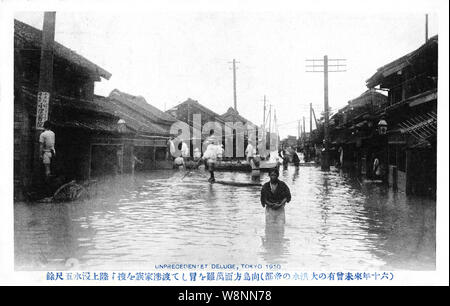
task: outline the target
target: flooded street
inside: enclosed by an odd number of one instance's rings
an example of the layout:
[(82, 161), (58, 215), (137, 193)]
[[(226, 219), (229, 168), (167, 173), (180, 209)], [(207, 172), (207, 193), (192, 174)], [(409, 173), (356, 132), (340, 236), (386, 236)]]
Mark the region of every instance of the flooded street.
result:
[[(289, 185), (293, 200), (286, 205), (286, 225), (273, 225), (265, 223), (265, 212), (260, 203), (260, 186), (238, 187), (207, 183), (207, 172), (159, 171), (99, 180), (92, 189), (93, 195), (89, 200), (67, 203), (15, 203), (14, 211), (15, 227), (15, 270), (64, 270), (68, 260), (79, 262), (79, 270), (138, 270), (153, 269), (155, 265), (175, 263), (215, 263), (219, 264), (244, 263), (279, 263), (285, 269), (360, 270), (435, 270), (435, 229), (436, 206), (434, 201), (408, 197), (373, 184), (366, 184), (337, 171), (323, 172), (317, 167), (309, 167), (280, 169), (280, 179)], [(250, 182), (250, 173), (217, 172), (216, 180)], [(262, 174), (261, 183), (268, 180), (267, 174)]]

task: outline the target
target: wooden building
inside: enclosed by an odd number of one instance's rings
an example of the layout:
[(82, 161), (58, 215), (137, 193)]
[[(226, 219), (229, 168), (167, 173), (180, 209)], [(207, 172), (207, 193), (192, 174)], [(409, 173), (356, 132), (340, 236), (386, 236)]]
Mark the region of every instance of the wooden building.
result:
[[(209, 130), (215, 127), (221, 130), (220, 135), (216, 135), (221, 144), (225, 146), (225, 122), (220, 115), (204, 106), (197, 101), (189, 98), (187, 100), (177, 105), (166, 111), (166, 113), (178, 120), (187, 124), (191, 128), (190, 133), (190, 138), (187, 143), (190, 150), (190, 156), (193, 156), (193, 152), (195, 148), (201, 149), (203, 153), (206, 148), (199, 148), (202, 146), (203, 142), (209, 135)], [(215, 123), (207, 128), (207, 123)]]
[[(132, 99), (128, 96), (117, 91), (113, 92), (110, 97), (99, 97), (94, 94), (95, 82), (112, 77), (110, 73), (64, 46), (55, 41), (53, 56), (53, 84), (49, 106), (49, 118), (56, 136), (56, 155), (52, 163), (52, 173), (62, 182), (72, 180), (87, 180), (93, 175), (105, 174), (105, 172), (131, 172), (132, 163), (131, 159), (134, 146), (158, 147), (166, 153), (166, 145), (169, 134), (168, 126), (173, 119), (149, 105), (145, 112), (142, 99)], [(14, 24), (14, 195), (16, 199), (24, 199), (25, 195), (42, 187), (42, 171), (39, 171), (42, 166), (37, 156), (38, 146), (36, 126), (37, 98), (41, 53), (42, 31), (15, 19)], [(161, 154), (155, 149), (153, 155)]]
[(124, 171), (128, 172), (132, 171), (132, 165), (131, 161), (133, 155), (143, 162), (135, 164), (136, 171), (161, 169), (172, 169), (172, 164), (168, 159), (168, 149), (167, 142), (170, 136), (170, 128), (177, 120), (168, 114), (151, 105), (142, 96), (134, 96), (115, 89), (106, 97), (95, 96), (94, 102), (109, 113), (115, 116), (122, 121), (125, 127), (120, 133), (119, 137), (95, 138), (95, 144), (93, 148), (98, 155), (102, 156), (102, 152), (112, 145), (119, 146), (123, 146), (124, 158)]
[[(330, 118), (330, 122), (331, 156), (335, 163), (339, 162), (340, 166), (344, 168), (354, 168), (358, 173), (371, 177), (371, 169), (370, 164), (376, 155), (384, 155), (383, 149), (385, 149), (383, 142), (383, 137), (378, 137), (377, 126), (379, 119), (377, 113), (382, 110), (387, 106), (387, 96), (373, 89), (369, 89), (357, 97), (349, 101), (345, 107), (341, 109)], [(342, 165), (341, 162), (341, 151), (342, 153)]]
[(368, 88), (377, 88), (388, 92), (388, 105), (382, 110), (378, 111), (378, 117), (387, 123), (387, 137), (388, 154), (386, 162), (389, 168), (389, 184), (409, 194), (436, 196), (436, 145), (437, 123), (437, 91), (438, 69), (438, 35), (427, 40), (422, 46), (410, 53), (378, 69), (376, 73), (367, 80), (366, 84)]
[[(88, 155), (88, 145), (79, 145), (88, 142), (89, 135), (98, 133), (103, 134), (109, 134), (114, 132), (115, 118), (101, 110), (89, 101), (93, 101), (95, 82), (112, 77), (110, 73), (55, 41), (53, 51), (53, 85), (49, 107), (49, 119), (54, 125), (53, 129), (56, 134), (56, 149), (57, 153), (53, 165), (53, 172), (72, 178), (80, 178), (89, 168), (89, 160), (82, 157)], [(32, 27), (15, 19), (14, 24), (14, 192), (15, 198), (22, 199), (25, 193), (42, 181), (38, 174), (39, 167), (37, 158), (38, 142), (36, 135), (36, 115), (42, 40), (42, 31)]]
[[(258, 127), (253, 123), (244, 117), (239, 114), (239, 112), (230, 106), (226, 113), (222, 114), (221, 117), (230, 127), (235, 127), (232, 130), (232, 138), (226, 136), (225, 147), (232, 147), (232, 151), (230, 150), (229, 158), (236, 159), (245, 159), (245, 149), (247, 148), (249, 137), (253, 138), (253, 147), (256, 149), (259, 142), (258, 135)], [(242, 131), (239, 131), (239, 127), (237, 130), (238, 125), (242, 125)], [(237, 143), (240, 143), (241, 149), (237, 149)], [(253, 135), (248, 134), (253, 132)], [(242, 134), (244, 135), (237, 135)]]

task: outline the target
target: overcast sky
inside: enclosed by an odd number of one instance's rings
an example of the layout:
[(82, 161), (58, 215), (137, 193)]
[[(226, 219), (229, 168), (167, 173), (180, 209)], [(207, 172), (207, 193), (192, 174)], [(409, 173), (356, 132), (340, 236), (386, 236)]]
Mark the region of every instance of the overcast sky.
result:
[[(306, 73), (305, 59), (329, 57), (347, 59), (346, 72), (329, 74), (329, 104), (334, 112), (366, 90), (365, 81), (380, 67), (418, 48), (425, 41), (425, 13), (429, 13), (429, 37), (438, 34), (438, 15), (433, 12), (417, 12), (389, 13), (371, 12), (369, 6), (367, 12), (303, 12), (299, 9), (266, 12), (256, 11), (233, 11), (183, 10), (159, 12), (141, 10), (120, 12), (78, 12), (56, 11), (56, 40), (112, 73), (112, 78), (96, 84), (96, 94), (107, 95), (115, 88), (134, 95), (141, 95), (150, 103), (164, 111), (191, 97), (221, 115), (233, 104), (233, 83), (231, 63), (234, 57), (237, 61), (237, 107), (240, 114), (257, 124), (261, 124), (263, 115), (263, 96), (266, 95), (268, 103), (273, 105), (276, 110), (280, 136), (297, 135), (297, 120), (305, 116), (306, 130), (309, 131), (309, 103), (313, 103), (317, 116), (323, 109), (323, 73)], [(43, 13), (39, 12), (15, 13), (16, 18), (42, 30)]]

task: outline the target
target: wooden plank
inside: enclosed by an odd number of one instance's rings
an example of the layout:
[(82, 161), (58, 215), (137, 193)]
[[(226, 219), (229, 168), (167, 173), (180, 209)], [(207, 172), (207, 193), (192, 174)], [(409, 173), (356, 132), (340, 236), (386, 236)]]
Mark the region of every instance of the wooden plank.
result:
[(409, 106), (412, 107), (425, 103), (432, 101), (437, 99), (437, 93), (432, 93), (428, 95), (427, 96), (418, 98), (410, 102), (409, 101)]

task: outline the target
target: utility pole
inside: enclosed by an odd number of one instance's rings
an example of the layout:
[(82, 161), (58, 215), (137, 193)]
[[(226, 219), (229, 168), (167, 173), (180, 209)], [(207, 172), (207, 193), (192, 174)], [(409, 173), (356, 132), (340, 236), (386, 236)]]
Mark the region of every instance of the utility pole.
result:
[(233, 60), (233, 78), (234, 100), (234, 108), (236, 112), (237, 110), (237, 103), (236, 86), (236, 62), (234, 58)]
[(318, 124), (314, 109), (312, 109), (312, 111), (315, 122), (316, 127), (318, 127)]
[(321, 165), (322, 169), (324, 170), (328, 170), (330, 169), (329, 160), (329, 133), (328, 129), (329, 125), (329, 114), (328, 109), (329, 111), (328, 96), (328, 59), (327, 55), (325, 55), (323, 60), (324, 76), (324, 150), (324, 161)]
[(305, 120), (305, 119), (304, 115), (303, 117), (303, 138), (305, 141), (306, 135)]
[[(312, 65), (306, 65), (307, 68), (313, 68), (305, 72), (319, 72), (324, 74), (324, 139), (323, 141), (324, 149), (322, 152), (321, 165), (321, 169), (326, 171), (330, 171), (329, 158), (329, 126), (328, 85), (328, 72), (345, 72), (345, 70), (341, 70), (341, 67), (346, 67), (346, 64), (341, 64), (342, 61), (346, 61), (346, 59), (328, 59), (328, 55), (324, 55), (323, 59), (310, 59), (305, 61), (312, 62)], [(329, 67), (336, 67), (333, 69), (329, 71)], [(322, 68), (318, 70), (315, 68)], [(317, 61), (320, 64), (316, 64)], [(331, 62), (331, 64), (328, 63)]]
[(265, 127), (266, 117), (266, 97), (264, 94), (264, 100), (263, 98), (264, 103), (263, 116), (263, 127)]
[(55, 31), (55, 26), (56, 12), (44, 12), (44, 16), (42, 36), (41, 54), (40, 61), (40, 70), (38, 88), (36, 113), (34, 155), (34, 176), (35, 180), (39, 180), (41, 170), (39, 140), (39, 136), (43, 129), (44, 122), (50, 119), (51, 111), (50, 106), (50, 102), (53, 86), (53, 55)]
[(272, 106), (270, 103), (269, 108), (269, 151), (271, 147), (271, 123), (272, 119), (271, 121), (272, 113)]
[(232, 68), (233, 72), (233, 90), (234, 104), (234, 108), (236, 112), (237, 110), (237, 101), (236, 84), (236, 63), (239, 63), (234, 58), (232, 62), (231, 62), (233, 66)]
[(36, 129), (42, 130), (44, 122), (49, 119), (49, 103), (53, 85), (53, 50), (55, 31), (55, 12), (44, 12), (44, 19), (42, 37), (41, 55), (40, 64), (40, 69), (37, 107), (36, 122)]
[(425, 17), (425, 44), (428, 40), (428, 14), (426, 14)]
[(272, 106), (270, 103), (269, 108), (269, 133), (271, 133), (271, 129), (272, 115)]
[(259, 154), (265, 154), (266, 146), (266, 140), (267, 142), (266, 135), (266, 101), (266, 97), (264, 94), (264, 102), (263, 115), (262, 132), (261, 137), (261, 141), (262, 147), (261, 145), (262, 152)]
[(276, 149), (277, 151), (279, 146), (278, 139), (279, 135), (278, 134), (278, 129), (276, 113), (276, 109), (274, 107), (274, 130), (276, 135), (275, 146), (276, 144)]
[(310, 131), (309, 140), (311, 140), (312, 130), (312, 103), (310, 103)]

